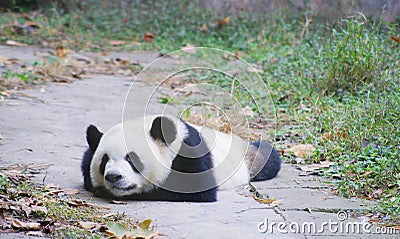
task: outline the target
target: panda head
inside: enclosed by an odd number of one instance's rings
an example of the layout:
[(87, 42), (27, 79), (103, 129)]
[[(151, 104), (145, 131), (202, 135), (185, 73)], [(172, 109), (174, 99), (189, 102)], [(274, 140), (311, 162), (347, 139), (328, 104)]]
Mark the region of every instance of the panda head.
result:
[(87, 140), (93, 155), (90, 165), (90, 177), (93, 187), (101, 187), (107, 189), (105, 190), (117, 197), (150, 191), (154, 188), (154, 185), (161, 185), (167, 178), (171, 170), (172, 162), (176, 155), (181, 145), (182, 141), (187, 135), (187, 130), (185, 124), (177, 118), (162, 116), (147, 116), (147, 117), (118, 124), (103, 134), (93, 125), (89, 126), (87, 130)]

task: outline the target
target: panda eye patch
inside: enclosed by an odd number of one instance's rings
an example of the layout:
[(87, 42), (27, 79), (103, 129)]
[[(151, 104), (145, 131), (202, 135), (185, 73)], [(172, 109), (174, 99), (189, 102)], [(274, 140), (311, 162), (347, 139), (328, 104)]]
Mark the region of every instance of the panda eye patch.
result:
[(107, 154), (104, 154), (102, 158), (102, 159), (99, 169), (101, 175), (104, 175), (106, 165), (109, 160), (109, 158)]
[(144, 166), (142, 162), (140, 160), (137, 154), (133, 152), (129, 152), (125, 157), (125, 158), (128, 162), (132, 168), (134, 172), (139, 173), (143, 170)]

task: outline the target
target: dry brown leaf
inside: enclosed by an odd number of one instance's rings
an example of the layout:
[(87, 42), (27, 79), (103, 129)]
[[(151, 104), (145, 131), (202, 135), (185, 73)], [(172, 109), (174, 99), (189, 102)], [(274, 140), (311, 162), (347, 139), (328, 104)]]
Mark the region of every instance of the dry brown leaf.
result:
[(400, 43), (400, 34), (398, 37), (392, 36), (390, 36), (390, 40), (397, 42), (399, 45)]
[(219, 27), (221, 27), (225, 25), (229, 25), (230, 23), (230, 17), (226, 17), (222, 19), (218, 19), (217, 22)]
[(20, 17), (21, 15), (21, 17), (26, 19), (27, 20), (31, 21), (32, 19), (28, 13), (21, 13)]
[(31, 231), (32, 230), (36, 231), (41, 230), (41, 228), (40, 223), (28, 222), (23, 222), (17, 219), (14, 219), (12, 222), (12, 227), (16, 229), (27, 231)]
[(143, 37), (143, 40), (147, 42), (153, 42), (155, 38), (155, 35), (151, 34), (153, 33), (147, 32), (146, 32)]
[(306, 158), (310, 156), (315, 149), (315, 148), (313, 145), (309, 144), (299, 144), (284, 150), (285, 153), (292, 153), (297, 157)]
[(253, 117), (255, 114), (253, 110), (252, 111), (251, 107), (247, 106), (242, 109), (244, 115), (246, 116)]
[(127, 201), (112, 200), (110, 203), (113, 204), (123, 205), (127, 204)]
[(235, 51), (234, 55), (238, 60), (241, 56), (242, 58), (243, 52), (239, 51)]
[(62, 58), (66, 57), (70, 52), (71, 54), (71, 50), (69, 49), (67, 49), (61, 46), (59, 46), (58, 48), (57, 46), (56, 55), (57, 57)]
[(125, 41), (123, 40), (111, 40), (109, 44), (112, 46), (120, 46), (125, 44)]
[(381, 196), (383, 192), (383, 190), (379, 188), (379, 189), (374, 190), (374, 191), (370, 197), (377, 199), (381, 198)]
[(127, 59), (123, 58), (116, 58), (115, 61), (112, 61), (117, 65), (129, 65), (133, 64)]
[(29, 21), (25, 23), (24, 26), (26, 28), (40, 28), (40, 25), (32, 21)]
[(265, 204), (269, 204), (274, 202), (275, 201), (277, 200), (274, 198), (266, 198), (262, 199), (255, 196), (253, 196), (253, 199), (260, 203)]
[(202, 32), (204, 32), (208, 31), (208, 27), (206, 23), (202, 23), (204, 24), (200, 27), (200, 31)]
[(16, 41), (11, 40), (7, 40), (6, 43), (6, 45), (10, 46), (21, 47), (27, 46), (27, 44), (18, 42)]
[(29, 217), (32, 212), (32, 208), (26, 205), (22, 204), (21, 207), (22, 211), (24, 212), (27, 217)]
[(99, 225), (99, 224), (94, 222), (88, 221), (78, 221), (76, 225), (81, 228), (86, 230), (90, 230), (95, 228), (95, 227)]
[(0, 55), (0, 63), (3, 63), (7, 61), (9, 59), (5, 57)]
[(25, 234), (28, 236), (41, 237), (45, 237), (46, 235), (44, 232), (40, 231), (30, 231)]
[(64, 194), (70, 195), (79, 194), (80, 192), (80, 190), (78, 189), (66, 188), (61, 189), (66, 193)]
[(273, 207), (281, 205), (283, 202), (282, 200), (276, 200), (272, 202), (271, 201), (270, 206), (272, 206)]
[(187, 53), (194, 54), (196, 53), (196, 47), (190, 44), (187, 44), (181, 48), (181, 50)]
[(46, 207), (45, 206), (31, 205), (31, 208), (33, 212), (40, 213), (47, 215), (48, 213), (48, 211)]
[(334, 165), (334, 162), (328, 161), (323, 161), (317, 164), (311, 164), (297, 167), (303, 171), (308, 172), (314, 172), (320, 170), (322, 168), (328, 168), (333, 165)]
[(248, 72), (260, 73), (264, 73), (265, 72), (261, 69), (260, 69), (253, 67), (249, 66), (247, 69)]

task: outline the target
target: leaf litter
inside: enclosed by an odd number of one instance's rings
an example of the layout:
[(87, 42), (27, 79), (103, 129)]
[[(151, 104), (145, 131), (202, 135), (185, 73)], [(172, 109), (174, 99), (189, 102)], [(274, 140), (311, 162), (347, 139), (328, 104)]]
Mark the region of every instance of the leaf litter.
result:
[[(51, 82), (65, 84), (93, 75), (112, 75), (133, 76), (138, 74), (143, 68), (139, 63), (132, 62), (127, 59), (117, 58), (102, 59), (96, 56), (90, 57), (80, 54), (68, 48), (63, 47), (63, 45), (58, 45), (55, 50), (48, 49), (48, 50), (43, 49), (33, 53), (35, 59), (28, 63), (20, 59), (4, 55), (0, 55), (0, 66), (4, 67), (4, 71), (0, 72), (0, 99), (10, 97), (14, 93), (23, 89), (29, 88), (35, 85)], [(18, 45), (18, 43), (11, 41), (8, 45)]]
[(110, 207), (90, 203), (74, 197), (80, 190), (68, 188), (63, 189), (53, 184), (43, 185), (36, 185), (32, 180), (33, 175), (51, 165), (17, 164), (6, 167), (0, 167), (0, 231), (4, 233), (23, 232), (30, 236), (38, 236), (63, 237), (63, 233), (72, 232), (81, 232), (84, 238), (94, 234), (103, 235), (109, 238), (140, 238), (149, 239), (159, 234), (150, 225), (153, 220), (147, 219), (141, 222), (131, 219), (126, 216), (109, 212)]

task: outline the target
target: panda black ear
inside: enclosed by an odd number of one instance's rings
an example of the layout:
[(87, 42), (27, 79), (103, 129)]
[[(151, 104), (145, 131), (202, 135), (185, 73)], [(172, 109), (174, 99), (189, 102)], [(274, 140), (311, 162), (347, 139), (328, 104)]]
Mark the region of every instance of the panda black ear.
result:
[(166, 117), (161, 116), (154, 118), (150, 131), (150, 135), (156, 140), (160, 140), (163, 142), (168, 144), (173, 142), (176, 139), (177, 131), (176, 127), (172, 120)]
[(86, 134), (86, 138), (88, 143), (91, 150), (95, 151), (97, 148), (101, 138), (103, 135), (103, 133), (98, 130), (96, 126), (92, 125), (90, 125), (87, 129)]

